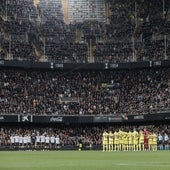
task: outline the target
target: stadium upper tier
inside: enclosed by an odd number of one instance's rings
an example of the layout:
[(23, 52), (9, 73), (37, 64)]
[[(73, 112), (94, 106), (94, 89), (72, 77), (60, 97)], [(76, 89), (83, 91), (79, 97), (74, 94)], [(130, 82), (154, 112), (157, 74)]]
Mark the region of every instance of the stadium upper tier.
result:
[(156, 1), (146, 1), (140, 0), (136, 1), (126, 0), (128, 1), (98, 0), (1, 0), (0, 7), (0, 59), (13, 60), (44, 61), (63, 63), (75, 63), (98, 62), (110, 62), (114, 63), (121, 62), (138, 61), (161, 60), (170, 59), (170, 40), (169, 36), (170, 30), (170, 0)]
[(57, 115), (110, 115), (133, 114), (142, 114), (166, 112), (170, 110), (170, 68), (164, 68), (160, 69), (153, 69), (114, 71), (70, 71), (42, 71), (21, 70), (1, 69), (0, 74), (0, 114), (16, 114)]

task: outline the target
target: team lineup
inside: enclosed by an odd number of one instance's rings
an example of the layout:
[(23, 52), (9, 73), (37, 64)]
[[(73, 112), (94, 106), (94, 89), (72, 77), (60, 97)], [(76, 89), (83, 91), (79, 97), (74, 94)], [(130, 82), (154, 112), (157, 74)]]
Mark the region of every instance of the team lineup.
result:
[(25, 148), (23, 147), (28, 148), (49, 148), (53, 149), (59, 146), (60, 144), (60, 140), (59, 135), (44, 135), (46, 134), (38, 135), (40, 134), (36, 135), (32, 135), (32, 137), (31, 134), (20, 135), (16, 134), (11, 136), (10, 135), (10, 140), (8, 146), (9, 144), (11, 148)]
[(145, 129), (142, 131), (141, 129), (138, 133), (135, 128), (133, 131), (128, 131), (128, 132), (118, 129), (120, 130), (118, 130), (114, 132), (108, 132), (104, 131), (103, 134), (103, 140), (102, 138), (103, 144), (103, 151), (138, 151), (149, 150), (156, 151), (157, 149), (157, 134), (153, 132), (149, 132)]

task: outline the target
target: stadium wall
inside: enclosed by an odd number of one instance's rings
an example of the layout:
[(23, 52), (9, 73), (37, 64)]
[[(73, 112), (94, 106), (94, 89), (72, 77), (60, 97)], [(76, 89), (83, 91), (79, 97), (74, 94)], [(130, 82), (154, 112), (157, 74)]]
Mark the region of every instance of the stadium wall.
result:
[(72, 69), (77, 70), (107, 70), (126, 69), (135, 69), (150, 68), (169, 67), (170, 67), (170, 60), (154, 61), (139, 62), (121, 63), (59, 63), (41, 62), (36, 62), (22, 61), (4, 60), (0, 60), (0, 68), (3, 67), (17, 68), (36, 69), (42, 69), (61, 70), (68, 70)]

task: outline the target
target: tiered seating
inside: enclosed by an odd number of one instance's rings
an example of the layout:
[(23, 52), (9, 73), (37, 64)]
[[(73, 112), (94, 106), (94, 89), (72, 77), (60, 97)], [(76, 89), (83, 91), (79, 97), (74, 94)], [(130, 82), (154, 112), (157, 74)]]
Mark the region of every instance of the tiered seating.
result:
[(11, 0), (13, 1), (7, 0), (9, 1), (5, 0), (2, 0), (1, 8), (1, 12), (3, 16), (7, 17), (9, 20), (14, 19), (31, 20), (33, 20), (37, 18), (37, 14), (36, 9), (34, 5), (33, 0)]
[(71, 72), (57, 71), (50, 72), (31, 71), (1, 70), (0, 75), (0, 113), (9, 114), (7, 113), (28, 114), (37, 114), (44, 115), (48, 114), (65, 115), (110, 115), (133, 114), (143, 114), (165, 112), (170, 110), (170, 85), (169, 83), (170, 71), (169, 67), (164, 69), (160, 69), (123, 71), (75, 71)]
[[(170, 1), (165, 0), (165, 10), (163, 14), (160, 6), (161, 2), (151, 2), (139, 1), (135, 3), (134, 1), (114, 1), (110, 0), (106, 2), (103, 0), (68, 0), (69, 14), (70, 19), (69, 24), (64, 22), (63, 9), (64, 3), (60, 0), (40, 0), (36, 3), (32, 0), (15, 0), (11, 1), (2, 0), (0, 4), (0, 33), (4, 35), (0, 42), (1, 58), (10, 59), (30, 60), (37, 61), (37, 59), (45, 59), (56, 62), (87, 62), (87, 58), (90, 58), (90, 61), (101, 62), (111, 62), (115, 63), (120, 62), (160, 60), (170, 59), (169, 34), (170, 35), (168, 13), (168, 5), (170, 5)], [(105, 11), (109, 3), (109, 14)], [(18, 48), (27, 48), (30, 50), (23, 50)], [(102, 15), (106, 12), (108, 15)], [(16, 50), (11, 48), (16, 48)]]
[[(50, 43), (46, 43), (46, 50), (45, 55), (48, 57), (48, 61), (58, 63), (86, 63), (87, 61), (87, 45), (85, 44), (80, 44), (74, 43), (66, 44)], [(42, 43), (41, 50), (42, 50), (42, 52), (44, 47)]]
[(98, 44), (96, 45), (95, 54), (95, 62), (108, 62), (115, 63), (124, 62), (128, 62), (132, 61), (133, 52), (132, 47), (132, 42), (126, 43), (121, 42), (119, 43), (112, 43)]

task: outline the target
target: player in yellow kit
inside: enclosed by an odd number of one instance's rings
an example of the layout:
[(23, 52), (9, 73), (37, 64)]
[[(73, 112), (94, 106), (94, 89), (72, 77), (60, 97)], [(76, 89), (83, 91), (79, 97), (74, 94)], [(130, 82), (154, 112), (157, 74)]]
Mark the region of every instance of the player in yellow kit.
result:
[(114, 136), (112, 132), (110, 130), (109, 135), (109, 151), (113, 151), (114, 145)]
[(125, 149), (125, 132), (123, 131), (121, 131), (121, 150), (124, 151)]
[(114, 137), (114, 151), (119, 151), (120, 150), (119, 145), (119, 134), (116, 130), (113, 135)]
[(103, 140), (102, 138), (103, 144), (103, 151), (108, 151), (108, 136), (109, 136), (107, 132), (105, 130), (103, 133)]
[(149, 151), (153, 150), (152, 149), (152, 148), (153, 142), (152, 144), (153, 140), (153, 136), (151, 132), (150, 131), (148, 137), (148, 141)]
[(123, 142), (123, 131), (120, 130), (120, 128), (118, 132), (119, 136), (119, 150), (122, 150)]
[(139, 133), (139, 151), (143, 151), (144, 149), (144, 135), (142, 129)]
[(124, 151), (128, 151), (128, 133), (126, 132), (124, 132), (123, 139), (123, 149)]
[(134, 151), (138, 150), (138, 141), (139, 135), (137, 131), (135, 130), (137, 129), (134, 129), (133, 134), (133, 149)]
[(133, 148), (133, 134), (130, 130), (128, 133), (128, 150), (132, 150)]
[(130, 133), (126, 132), (127, 136), (126, 134), (126, 150), (129, 151), (129, 134)]
[(153, 151), (157, 151), (157, 134), (153, 132), (152, 137), (153, 142), (152, 140), (153, 147)]

